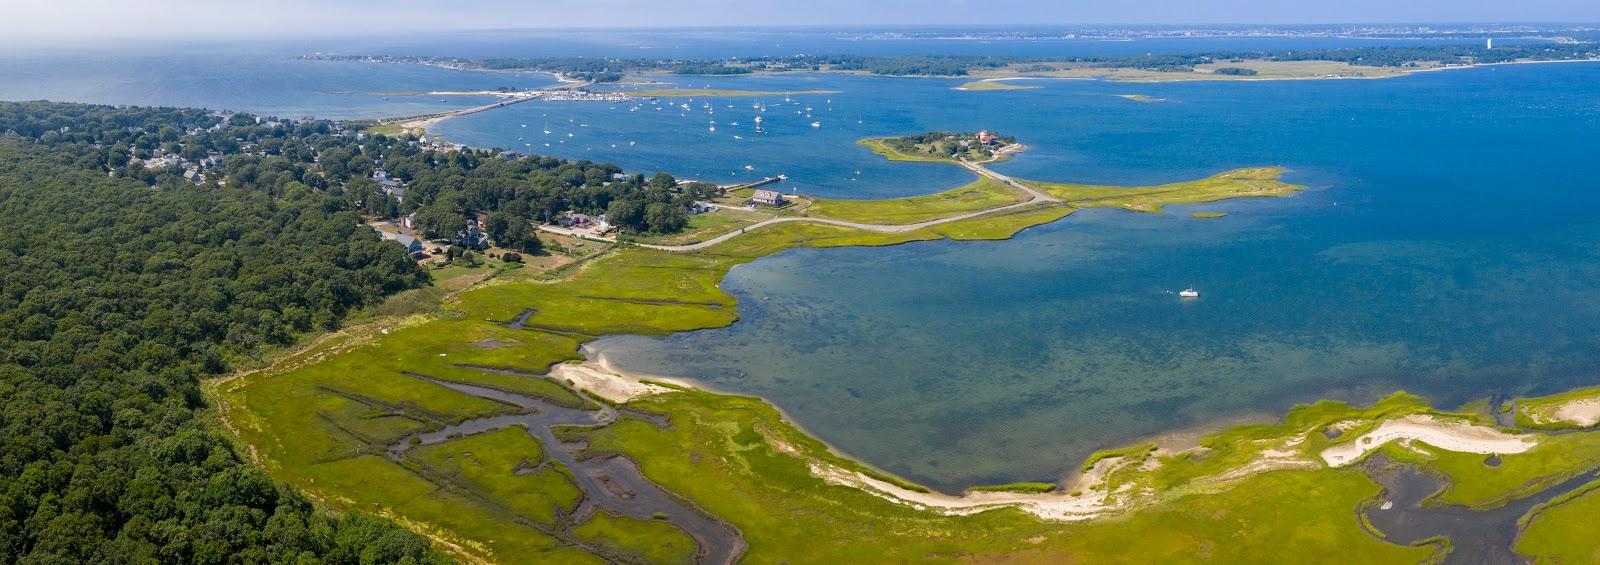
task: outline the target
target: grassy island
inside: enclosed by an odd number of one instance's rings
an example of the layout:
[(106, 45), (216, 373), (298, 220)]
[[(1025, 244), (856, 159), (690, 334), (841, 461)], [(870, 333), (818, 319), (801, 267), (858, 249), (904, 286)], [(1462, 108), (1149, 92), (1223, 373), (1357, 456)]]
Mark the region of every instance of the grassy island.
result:
[(1000, 135), (986, 131), (976, 132), (931, 132), (904, 136), (869, 138), (858, 142), (889, 159), (897, 161), (952, 162), (964, 160), (978, 162), (992, 161), (1020, 148), (1014, 137)]

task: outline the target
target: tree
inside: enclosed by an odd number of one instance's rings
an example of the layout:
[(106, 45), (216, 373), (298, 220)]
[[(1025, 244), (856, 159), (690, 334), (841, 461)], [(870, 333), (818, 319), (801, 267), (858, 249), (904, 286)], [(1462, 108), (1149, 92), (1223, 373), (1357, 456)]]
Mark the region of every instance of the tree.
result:
[(611, 202), (606, 211), (606, 215), (609, 222), (614, 225), (636, 231), (643, 231), (647, 227), (645, 223), (645, 206), (642, 200), (625, 199), (627, 200), (615, 200)]
[(676, 179), (670, 174), (666, 172), (658, 172), (650, 180), (650, 187), (661, 190), (669, 190), (675, 188), (677, 184)]
[(426, 237), (435, 239), (457, 237), (466, 227), (466, 218), (452, 207), (443, 203), (434, 203), (436, 204), (418, 210), (416, 217), (417, 226)]
[(537, 230), (532, 227), (528, 221), (519, 219), (509, 224), (504, 235), (504, 239), (496, 239), (503, 246), (533, 254), (541, 253), (543, 246), (537, 235)]
[(650, 204), (646, 207), (645, 222), (648, 227), (648, 231), (655, 233), (672, 233), (680, 230), (688, 223), (688, 214), (683, 208), (669, 205), (665, 203), (656, 202)]

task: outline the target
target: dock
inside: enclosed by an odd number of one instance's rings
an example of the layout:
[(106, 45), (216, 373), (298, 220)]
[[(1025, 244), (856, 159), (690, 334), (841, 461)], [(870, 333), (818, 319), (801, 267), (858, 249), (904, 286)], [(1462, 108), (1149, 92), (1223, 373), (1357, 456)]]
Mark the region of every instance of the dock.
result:
[(765, 177), (759, 180), (741, 184), (724, 186), (723, 188), (729, 191), (755, 188), (787, 180), (787, 175), (779, 175), (775, 177)]

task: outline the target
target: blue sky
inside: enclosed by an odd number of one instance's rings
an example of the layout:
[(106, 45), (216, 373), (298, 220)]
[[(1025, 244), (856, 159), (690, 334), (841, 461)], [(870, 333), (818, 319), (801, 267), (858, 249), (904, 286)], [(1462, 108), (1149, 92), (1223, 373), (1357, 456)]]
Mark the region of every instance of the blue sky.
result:
[(0, 34), (15, 36), (93, 37), (243, 34), (251, 35), (368, 34), (386, 31), (539, 27), (622, 27), (824, 25), (875, 25), (1173, 23), (1524, 22), (1600, 22), (1600, 0), (1143, 0), (1121, 1), (1043, 0), (312, 0), (22, 0), (6, 8), (7, 17), (0, 19)]

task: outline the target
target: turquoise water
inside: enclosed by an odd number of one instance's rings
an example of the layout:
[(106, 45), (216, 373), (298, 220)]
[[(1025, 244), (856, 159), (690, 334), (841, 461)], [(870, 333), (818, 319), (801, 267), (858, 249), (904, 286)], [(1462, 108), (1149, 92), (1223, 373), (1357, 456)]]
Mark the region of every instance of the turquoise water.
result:
[[(505, 146), (723, 182), (779, 173), (793, 177), (784, 190), (834, 197), (892, 197), (940, 190), (972, 179), (954, 167), (886, 162), (853, 143), (859, 137), (940, 129), (993, 129), (1022, 138), (1032, 149), (997, 170), (1025, 178), (1127, 184), (1177, 181), (1242, 166), (1280, 164), (1311, 189), (1289, 198), (1177, 207), (1164, 216), (1095, 209), (1001, 242), (924, 242), (889, 248), (790, 251), (734, 269), (723, 286), (741, 299), (741, 321), (728, 328), (658, 338), (610, 337), (596, 346), (625, 368), (698, 378), (714, 388), (768, 397), (804, 427), (853, 456), (938, 487), (1060, 477), (1092, 451), (1183, 428), (1281, 411), (1292, 403), (1327, 397), (1366, 400), (1404, 388), (1447, 405), (1498, 393), (1546, 392), (1600, 382), (1600, 243), (1599, 201), (1600, 64), (1551, 64), (1440, 72), (1381, 81), (1297, 81), (1134, 85), (1084, 81), (1038, 81), (1039, 91), (954, 92), (960, 81), (819, 75), (666, 79), (677, 87), (839, 91), (832, 94), (764, 98), (767, 135), (754, 134), (751, 98), (695, 100), (690, 109), (629, 111), (628, 104), (532, 102), (445, 122), (439, 133), (474, 146)], [(380, 92), (535, 86), (548, 77), (414, 67), (292, 61), (306, 46), (269, 50), (0, 56), (0, 98), (225, 107), (291, 116), (362, 117), (421, 113), (476, 103), (476, 99), (382, 98)], [(524, 52), (517, 41), (489, 38), (460, 50)], [(396, 46), (342, 44), (313, 48), (395, 53)], [(683, 43), (682, 50), (748, 48), (733, 40), (726, 44)], [(1172, 100), (1158, 105), (1127, 101), (1117, 94), (1143, 94)], [(1205, 294), (1189, 304), (1168, 293), (1189, 286)], [(1219, 221), (1188, 218), (1196, 209), (1229, 212)], [(596, 39), (573, 50), (621, 49)], [(653, 35), (644, 47), (678, 48)]]
[[(928, 242), (883, 249), (796, 250), (735, 269), (723, 286), (741, 299), (741, 321), (728, 328), (659, 338), (611, 337), (597, 347), (625, 369), (697, 377), (717, 389), (769, 397), (804, 427), (848, 453), (947, 490), (975, 483), (1054, 479), (1076, 466), (1087, 453), (1169, 431), (1248, 415), (1277, 414), (1293, 403), (1329, 397), (1364, 401), (1403, 388), (1449, 405), (1498, 393), (1545, 392), (1599, 382), (1600, 268), (1599, 180), (1592, 158), (1600, 147), (1600, 64), (1561, 64), (1445, 72), (1390, 80), (1119, 85), (1061, 80), (1033, 92), (951, 93), (917, 81), (845, 89), (864, 100), (891, 100), (902, 131), (948, 127), (999, 129), (1034, 146), (999, 170), (1021, 177), (1123, 183), (1174, 181), (1246, 165), (1281, 164), (1294, 169), (1288, 179), (1312, 187), (1294, 197), (1176, 208), (1161, 217), (1106, 210), (1084, 212), (1005, 242)], [(846, 145), (828, 144), (816, 158), (871, 161)], [(1169, 98), (1169, 104), (1140, 104), (1107, 95), (1128, 91)], [(857, 184), (829, 179), (815, 192), (850, 195)], [(1168, 292), (1191, 285), (1205, 294), (1186, 304)], [(1220, 221), (1188, 218), (1195, 209), (1229, 212)], [(786, 148), (798, 162), (814, 158), (804, 144)], [(920, 193), (918, 184), (890, 180), (893, 189)], [(695, 154), (720, 154), (716, 146), (697, 146)]]

